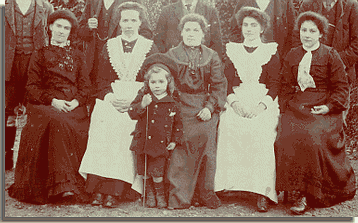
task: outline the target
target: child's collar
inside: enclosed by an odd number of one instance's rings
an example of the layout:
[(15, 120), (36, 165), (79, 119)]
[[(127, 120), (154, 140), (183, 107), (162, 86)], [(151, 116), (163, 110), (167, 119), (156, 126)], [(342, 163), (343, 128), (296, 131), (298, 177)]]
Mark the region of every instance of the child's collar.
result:
[(156, 103), (160, 103), (171, 102), (175, 102), (175, 100), (168, 94), (164, 97), (160, 99), (158, 99), (155, 95), (151, 93), (153, 101)]

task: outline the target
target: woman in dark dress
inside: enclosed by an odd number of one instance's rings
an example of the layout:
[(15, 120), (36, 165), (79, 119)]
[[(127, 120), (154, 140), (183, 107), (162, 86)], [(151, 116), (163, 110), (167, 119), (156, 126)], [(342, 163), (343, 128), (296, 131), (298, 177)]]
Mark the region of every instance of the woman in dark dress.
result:
[(15, 181), (9, 190), (9, 195), (21, 201), (43, 204), (49, 202), (51, 198), (75, 195), (81, 201), (86, 201), (84, 190), (84, 180), (77, 171), (86, 148), (89, 124), (89, 120), (85, 104), (90, 82), (86, 73), (86, 67), (82, 53), (71, 46), (70, 40), (76, 31), (77, 23), (76, 17), (72, 12), (65, 10), (58, 10), (50, 15), (48, 21), (51, 45), (34, 52), (31, 59), (28, 72), (27, 92), (28, 96), (28, 121), (22, 132), (18, 159), (15, 171)]
[(278, 130), (278, 134), (275, 144), (276, 168), (276, 189), (280, 191), (287, 191), (297, 195), (295, 201), (290, 210), (295, 214), (303, 214), (309, 207), (329, 206), (353, 198), (356, 190), (356, 182), (353, 170), (345, 153), (345, 139), (342, 112), (347, 109), (349, 92), (349, 86), (343, 63), (336, 50), (320, 43), (320, 39), (326, 32), (329, 23), (325, 18), (314, 12), (305, 12), (298, 17), (296, 26), (300, 33), (300, 38), (303, 45), (293, 49), (286, 56), (282, 70), (282, 85), (281, 94), (283, 101), (283, 111)]
[(171, 184), (169, 195), (169, 199), (168, 208), (172, 209), (177, 208), (186, 208), (190, 207), (194, 192), (196, 190), (201, 203), (210, 208), (216, 208), (220, 206), (220, 201), (214, 192), (214, 183), (216, 164), (217, 129), (219, 120), (219, 113), (223, 110), (226, 99), (227, 85), (227, 81), (221, 69), (221, 62), (218, 54), (214, 51), (201, 44), (208, 27), (204, 17), (197, 14), (188, 14), (182, 18), (179, 26), (183, 40), (178, 46), (169, 50), (168, 55), (178, 64), (179, 70), (178, 75), (174, 77), (175, 83), (178, 89), (183, 125), (183, 137), (186, 142), (186, 147), (174, 150), (172, 155), (168, 172), (168, 178)]

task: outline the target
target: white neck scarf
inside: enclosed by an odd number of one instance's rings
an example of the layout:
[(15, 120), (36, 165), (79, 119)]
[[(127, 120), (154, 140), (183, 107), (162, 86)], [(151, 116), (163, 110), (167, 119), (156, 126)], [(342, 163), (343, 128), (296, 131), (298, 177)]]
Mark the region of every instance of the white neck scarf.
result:
[(244, 46), (249, 47), (257, 47), (263, 44), (262, 43), (262, 42), (260, 38), (257, 39), (252, 41), (249, 41), (245, 39), (243, 43)]
[(300, 87), (301, 91), (305, 91), (308, 88), (316, 88), (316, 86), (313, 78), (310, 74), (311, 63), (312, 59), (312, 52), (320, 47), (320, 42), (317, 42), (314, 46), (309, 49), (308, 49), (303, 45), (304, 50), (306, 50), (307, 51), (301, 60), (299, 64), (298, 70), (298, 74), (297, 81)]

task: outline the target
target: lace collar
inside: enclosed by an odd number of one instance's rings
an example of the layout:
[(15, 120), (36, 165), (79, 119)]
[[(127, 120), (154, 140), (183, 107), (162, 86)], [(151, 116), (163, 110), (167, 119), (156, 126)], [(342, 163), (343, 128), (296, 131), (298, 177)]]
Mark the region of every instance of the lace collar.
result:
[(123, 51), (122, 38), (121, 34), (120, 36), (107, 40), (107, 49), (109, 57), (109, 60), (114, 70), (117, 74), (120, 80), (129, 81), (135, 81), (137, 74), (141, 67), (145, 59), (147, 54), (150, 50), (153, 44), (153, 41), (145, 38), (143, 36), (139, 36), (135, 44), (131, 53), (126, 53)]

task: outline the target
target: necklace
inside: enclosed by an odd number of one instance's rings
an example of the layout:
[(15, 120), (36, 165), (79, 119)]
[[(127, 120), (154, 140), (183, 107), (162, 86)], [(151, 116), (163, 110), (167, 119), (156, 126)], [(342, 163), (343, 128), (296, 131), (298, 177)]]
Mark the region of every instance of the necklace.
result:
[[(202, 53), (200, 47), (198, 52), (196, 52), (192, 58), (189, 56), (188, 51), (186, 48), (190, 48), (192, 51), (196, 49), (193, 47), (185, 47), (184, 49), (188, 58), (189, 62), (189, 71), (191, 74), (195, 74), (200, 66), (200, 62), (202, 58)], [(197, 60), (198, 57), (198, 62)]]

